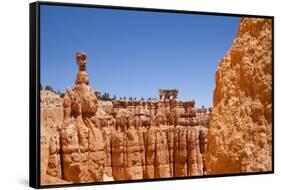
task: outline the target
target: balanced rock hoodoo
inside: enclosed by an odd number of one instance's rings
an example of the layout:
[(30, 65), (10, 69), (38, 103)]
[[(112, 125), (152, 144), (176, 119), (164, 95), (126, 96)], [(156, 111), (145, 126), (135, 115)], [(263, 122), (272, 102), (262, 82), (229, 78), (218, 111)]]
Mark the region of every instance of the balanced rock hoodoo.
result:
[(177, 100), (178, 89), (159, 89), (160, 100), (125, 100), (103, 101), (99, 99), (99, 93), (89, 86), (90, 82), (86, 69), (87, 59), (86, 53), (76, 53), (76, 61), (79, 67), (75, 83), (75, 87), (66, 89), (64, 98), (61, 102), (63, 116), (61, 116), (61, 124), (56, 129), (49, 141), (48, 164), (45, 170), (47, 175), (58, 178), (71, 183), (92, 182), (115, 180), (123, 180), (157, 178), (163, 178), (199, 175), (203, 175), (205, 171), (204, 160), (204, 155), (209, 124), (209, 116), (211, 109), (195, 109), (195, 100), (183, 102)]

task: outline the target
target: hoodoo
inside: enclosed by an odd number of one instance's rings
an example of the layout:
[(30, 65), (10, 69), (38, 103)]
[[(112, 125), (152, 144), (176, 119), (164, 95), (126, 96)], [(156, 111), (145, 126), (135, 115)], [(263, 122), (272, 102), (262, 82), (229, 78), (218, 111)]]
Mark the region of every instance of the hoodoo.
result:
[(95, 91), (89, 86), (90, 82), (86, 69), (87, 59), (87, 55), (82, 52), (76, 53), (76, 60), (78, 67), (78, 71), (74, 88), (66, 88), (64, 99), (60, 103), (63, 115), (60, 125), (56, 127), (56, 129), (49, 141), (48, 164), (44, 170), (48, 175), (57, 178), (70, 182), (92, 182), (112, 180), (122, 180), (176, 177), (184, 176), (203, 175), (205, 171), (204, 160), (204, 154), (206, 146), (209, 123), (209, 119), (210, 109), (196, 109), (194, 100), (185, 102), (177, 100), (178, 89), (159, 89), (159, 100), (124, 100), (102, 101), (95, 95), (99, 93)]

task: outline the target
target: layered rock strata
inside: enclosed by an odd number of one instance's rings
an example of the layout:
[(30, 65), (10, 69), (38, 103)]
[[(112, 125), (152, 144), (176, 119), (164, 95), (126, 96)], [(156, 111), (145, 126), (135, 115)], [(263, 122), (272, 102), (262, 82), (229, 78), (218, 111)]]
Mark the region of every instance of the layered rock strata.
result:
[(208, 144), (206, 154), (206, 166), (208, 174), (216, 174), (271, 171), (272, 169), (272, 70), (272, 19), (242, 18), (240, 24), (238, 32), (233, 44), (221, 61), (218, 69), (216, 73), (216, 86), (213, 98), (214, 107), (211, 116), (210, 126), (208, 138)]

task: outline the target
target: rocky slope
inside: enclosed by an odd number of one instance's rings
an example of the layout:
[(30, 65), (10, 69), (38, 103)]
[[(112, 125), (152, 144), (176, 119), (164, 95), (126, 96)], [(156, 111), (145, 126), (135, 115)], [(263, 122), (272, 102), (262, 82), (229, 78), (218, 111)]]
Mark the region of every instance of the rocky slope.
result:
[(208, 174), (218, 174), (248, 172), (269, 171), (272, 169), (272, 70), (272, 21), (268, 19), (242, 18), (240, 24), (238, 32), (232, 46), (222, 60), (216, 73), (216, 86), (213, 98), (214, 107), (211, 116), (210, 126), (208, 138), (208, 144), (206, 154), (206, 166)]

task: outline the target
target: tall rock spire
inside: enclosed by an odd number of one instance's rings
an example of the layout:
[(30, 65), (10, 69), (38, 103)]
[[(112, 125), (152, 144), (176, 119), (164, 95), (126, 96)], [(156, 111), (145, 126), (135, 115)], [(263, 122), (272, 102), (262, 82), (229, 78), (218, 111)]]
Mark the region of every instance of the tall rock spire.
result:
[(89, 79), (88, 75), (86, 71), (87, 57), (86, 53), (82, 52), (77, 52), (76, 55), (76, 62), (79, 68), (76, 79), (75, 83), (76, 85), (81, 84), (83, 83), (88, 85), (89, 83)]
[(81, 51), (76, 54), (76, 62), (79, 67), (75, 83), (75, 87), (72, 89), (68, 88), (64, 97), (63, 103), (64, 117), (61, 131), (51, 139), (50, 144), (49, 162), (47, 172), (50, 175), (61, 178), (67, 181), (78, 182), (85, 182), (102, 181), (105, 157), (104, 142), (98, 119), (96, 117), (97, 106), (98, 102), (93, 89), (89, 85), (89, 79), (86, 71), (87, 55)]

